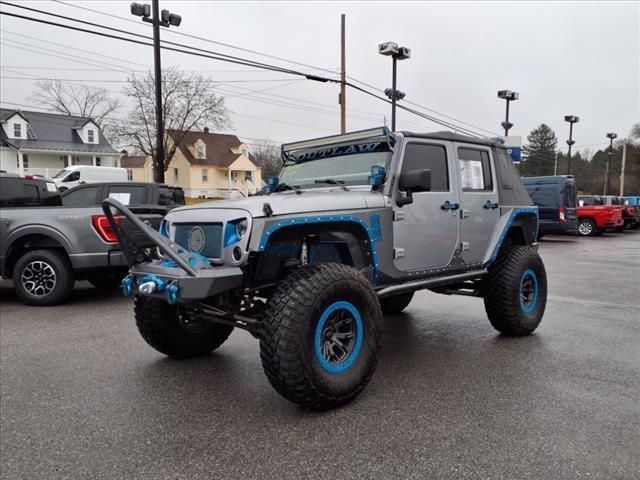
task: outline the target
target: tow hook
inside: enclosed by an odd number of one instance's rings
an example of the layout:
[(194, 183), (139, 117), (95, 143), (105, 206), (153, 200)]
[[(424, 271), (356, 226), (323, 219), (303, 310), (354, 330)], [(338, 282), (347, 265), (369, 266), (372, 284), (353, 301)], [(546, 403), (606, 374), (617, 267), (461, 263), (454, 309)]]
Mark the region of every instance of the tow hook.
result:
[(133, 292), (133, 279), (131, 275), (127, 275), (122, 281), (122, 286), (124, 295), (129, 296), (131, 296)]

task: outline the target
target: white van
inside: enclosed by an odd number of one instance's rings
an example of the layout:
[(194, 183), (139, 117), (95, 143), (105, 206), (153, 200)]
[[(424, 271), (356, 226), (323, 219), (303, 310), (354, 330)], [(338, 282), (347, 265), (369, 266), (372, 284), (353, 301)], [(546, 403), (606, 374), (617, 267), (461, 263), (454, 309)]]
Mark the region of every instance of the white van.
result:
[(124, 182), (128, 181), (126, 168), (109, 167), (93, 166), (78, 165), (66, 167), (52, 178), (57, 185), (60, 192), (67, 190), (81, 184), (105, 182)]

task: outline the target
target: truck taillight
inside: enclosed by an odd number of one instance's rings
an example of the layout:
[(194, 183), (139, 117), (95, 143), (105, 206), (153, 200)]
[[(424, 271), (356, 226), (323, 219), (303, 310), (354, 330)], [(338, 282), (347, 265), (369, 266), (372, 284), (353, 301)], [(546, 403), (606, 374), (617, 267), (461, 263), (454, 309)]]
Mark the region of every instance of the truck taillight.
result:
[(562, 222), (566, 222), (565, 211), (565, 209), (561, 207), (559, 210), (559, 221)]
[[(117, 243), (118, 241), (116, 236), (106, 216), (102, 215), (95, 215), (91, 217), (93, 226), (101, 238), (107, 243)], [(117, 224), (121, 223), (121, 216), (115, 216), (114, 219)]]
[(627, 207), (627, 211), (628, 215), (634, 215), (635, 210), (634, 207)]

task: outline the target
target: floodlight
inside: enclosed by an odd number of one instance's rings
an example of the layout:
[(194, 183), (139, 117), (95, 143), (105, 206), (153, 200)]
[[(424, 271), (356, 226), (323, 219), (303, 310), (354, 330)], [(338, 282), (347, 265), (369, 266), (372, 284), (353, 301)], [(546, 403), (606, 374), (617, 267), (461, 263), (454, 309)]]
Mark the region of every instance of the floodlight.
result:
[(497, 94), (498, 98), (499, 98), (511, 101), (518, 100), (519, 96), (518, 92), (516, 92), (509, 90), (502, 90), (497, 92)]
[(141, 17), (149, 17), (151, 14), (151, 9), (150, 5), (147, 4), (131, 3), (130, 8), (131, 14)]
[(379, 53), (383, 55), (390, 56), (394, 56), (398, 54), (399, 52), (399, 48), (397, 43), (393, 42), (384, 42), (386, 43), (379, 44)]
[(565, 115), (564, 118), (564, 120), (570, 123), (578, 123), (579, 121), (579, 117), (574, 115)]
[(617, 138), (617, 134), (615, 133), (608, 133), (606, 134), (607, 138), (608, 138), (612, 140), (616, 138)]

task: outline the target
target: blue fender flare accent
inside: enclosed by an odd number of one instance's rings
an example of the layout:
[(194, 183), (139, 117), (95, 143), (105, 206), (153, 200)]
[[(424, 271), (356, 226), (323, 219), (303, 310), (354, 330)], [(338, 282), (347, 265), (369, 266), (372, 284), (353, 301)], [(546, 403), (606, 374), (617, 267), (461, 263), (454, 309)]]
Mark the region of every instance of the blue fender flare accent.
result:
[(511, 211), (509, 220), (507, 222), (500, 235), (499, 241), (497, 243), (491, 256), (484, 266), (487, 267), (494, 262), (500, 250), (508, 232), (515, 220), (524, 215), (535, 215), (536, 219), (536, 228), (535, 237), (537, 240), (539, 222), (538, 221), (538, 209), (535, 207), (530, 207), (528, 208), (515, 208)]
[[(352, 303), (345, 301), (336, 301), (325, 309), (316, 325), (314, 337), (314, 350), (316, 358), (323, 369), (328, 372), (334, 374), (345, 372), (351, 367), (359, 356), (363, 341), (363, 325), (362, 318), (358, 310)], [(330, 315), (339, 310), (346, 310), (351, 314), (355, 324), (356, 332), (356, 336), (355, 343), (351, 352), (347, 358), (339, 363), (332, 363), (326, 360), (322, 352), (322, 335), (325, 324)]]

